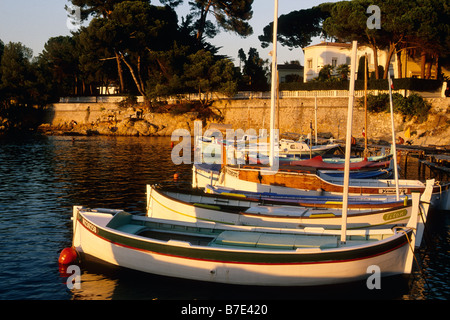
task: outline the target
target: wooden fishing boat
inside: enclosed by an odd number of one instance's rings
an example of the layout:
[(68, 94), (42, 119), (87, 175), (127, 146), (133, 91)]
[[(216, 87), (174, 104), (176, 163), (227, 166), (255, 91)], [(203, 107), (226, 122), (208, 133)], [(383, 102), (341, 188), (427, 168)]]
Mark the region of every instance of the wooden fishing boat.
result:
[[(311, 159), (303, 159), (296, 157), (287, 156), (278, 156), (276, 160), (281, 167), (287, 169), (291, 166), (297, 170), (301, 169), (302, 171), (317, 174), (318, 176), (343, 177), (345, 164), (339, 161), (335, 158), (329, 158), (329, 159), (318, 156)], [(380, 160), (369, 160), (366, 158), (359, 158), (362, 160), (350, 162), (350, 178), (357, 179), (383, 179), (391, 178), (393, 174), (393, 165), (392, 160), (386, 160), (390, 157), (383, 156)], [(269, 161), (268, 157), (262, 157), (254, 158), (250, 157), (247, 162), (249, 164), (268, 165)]]
[[(232, 147), (235, 158), (243, 160), (258, 155), (262, 158), (266, 157), (267, 158), (269, 154), (269, 144), (266, 142), (262, 142), (255, 140), (255, 142), (247, 140), (242, 141), (238, 140), (233, 142), (229, 142), (225, 140), (215, 139), (206, 137), (202, 137), (196, 141), (196, 149), (201, 151), (204, 159), (215, 159), (220, 160), (223, 146), (227, 146), (228, 152)], [(287, 148), (281, 144), (281, 140), (277, 151), (281, 162), (299, 160), (307, 158), (332, 154), (339, 148), (339, 144), (333, 143), (322, 145), (309, 146), (303, 142), (295, 142), (291, 148)]]
[[(350, 163), (359, 162), (366, 160), (366, 161), (373, 162), (388, 161), (392, 159), (392, 154), (381, 154), (383, 155), (364, 157), (354, 157), (350, 158)], [(305, 157), (301, 157), (297, 155), (283, 154), (275, 158), (275, 162), (276, 161), (282, 165), (286, 163), (290, 163), (291, 161), (304, 160), (310, 159), (310, 156)], [(327, 163), (340, 164), (345, 164), (344, 158), (341, 158), (334, 155), (328, 156), (322, 156), (322, 160)], [(269, 162), (267, 157), (262, 157), (257, 155), (256, 157), (249, 156), (248, 162), (252, 164), (268, 164)]]
[[(293, 155), (301, 157), (311, 157), (322, 156), (332, 154), (339, 148), (339, 144), (335, 143), (329, 143), (321, 145), (308, 145), (305, 141), (301, 140), (297, 141), (285, 139), (280, 139), (278, 146), (278, 154), (283, 155)], [(267, 156), (269, 155), (270, 146), (268, 143), (265, 145), (255, 145), (244, 150), (249, 154), (254, 154), (258, 153)]]
[[(192, 187), (204, 189), (208, 185), (224, 187), (233, 189), (260, 193), (265, 192), (283, 194), (326, 196), (333, 195), (342, 195), (344, 191), (344, 179), (339, 177), (321, 176), (293, 168), (287, 170), (281, 167), (278, 171), (272, 172), (267, 167), (254, 165), (234, 166), (223, 166), (218, 172), (216, 167), (193, 164)], [(349, 195), (396, 195), (396, 180), (386, 179), (349, 179)], [(432, 207), (442, 210), (450, 210), (449, 183), (442, 183), (437, 181), (433, 187)], [(400, 179), (397, 184), (400, 195), (410, 195), (415, 191), (423, 193), (426, 187), (425, 183), (418, 180), (408, 180)]]
[[(147, 216), (157, 218), (188, 222), (205, 221), (227, 224), (284, 228), (322, 227), (328, 229), (340, 229), (342, 224), (342, 201), (339, 209), (300, 206), (293, 203), (287, 205), (281, 202), (266, 200), (259, 201), (255, 199), (230, 195), (215, 195), (147, 185)], [(373, 202), (369, 204), (355, 205), (348, 211), (347, 222), (347, 228), (352, 229), (373, 227), (392, 227), (396, 225), (406, 225), (410, 218), (413, 207), (412, 200), (405, 203), (394, 202), (391, 206), (383, 207), (382, 203)], [(420, 223), (425, 223), (428, 212), (431, 195), (433, 181), (429, 181), (426, 191), (420, 198), (420, 212), (423, 216)]]
[[(283, 205), (293, 205), (318, 208), (342, 208), (342, 195), (331, 195), (323, 196), (313, 195), (309, 193), (305, 194), (282, 194), (271, 192), (256, 192), (246, 191), (222, 187), (206, 185), (204, 192), (208, 194), (221, 195), (256, 201), (261, 203)], [(376, 210), (386, 209), (396, 207), (403, 205), (411, 204), (411, 200), (405, 195), (401, 196), (399, 200), (396, 200), (396, 197), (391, 195), (365, 195), (357, 196), (348, 196), (348, 206), (350, 209), (365, 210), (371, 209)], [(432, 183), (430, 179), (427, 184), (424, 194), (432, 190)]]
[[(73, 210), (73, 248), (81, 258), (94, 257), (108, 263), (131, 269), (158, 275), (202, 281), (240, 285), (269, 286), (306, 286), (335, 284), (368, 279), (373, 274), (367, 270), (375, 264), (381, 272), (380, 276), (411, 274), (416, 236), (415, 229), (419, 210), (415, 210), (407, 226), (389, 229), (347, 230), (345, 241), (339, 241), (339, 231), (327, 230), (299, 230), (230, 226), (205, 222), (191, 223), (150, 218), (144, 216), (132, 215), (120, 210), (89, 209), (75, 206)], [(413, 200), (418, 201), (418, 193)]]
[[(388, 179), (392, 178), (393, 174), (393, 168), (383, 168), (385, 169), (367, 170), (361, 170), (351, 171), (349, 174), (351, 179)], [(335, 170), (318, 170), (317, 173), (318, 176), (328, 178), (328, 177), (337, 178), (343, 178), (344, 175), (343, 171)]]
[[(310, 159), (290, 161), (287, 165), (291, 166), (302, 167), (309, 167), (314, 168), (318, 170), (331, 170), (344, 171), (345, 164), (341, 163), (333, 163), (325, 162), (321, 156), (317, 156)], [(366, 159), (358, 162), (351, 162), (349, 166), (350, 171), (372, 170), (382, 168), (388, 168), (390, 165), (390, 161), (369, 161)]]

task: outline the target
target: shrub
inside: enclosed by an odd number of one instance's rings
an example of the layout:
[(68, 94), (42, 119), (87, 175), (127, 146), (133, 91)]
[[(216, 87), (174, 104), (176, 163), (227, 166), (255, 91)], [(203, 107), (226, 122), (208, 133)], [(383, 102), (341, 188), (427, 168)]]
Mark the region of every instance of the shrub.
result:
[[(420, 95), (416, 94), (412, 94), (408, 97), (404, 97), (398, 93), (394, 93), (392, 96), (393, 106), (394, 112), (398, 113), (410, 119), (415, 116), (419, 123), (426, 121), (428, 113), (432, 105), (426, 101)], [(369, 94), (367, 98), (367, 111), (376, 113), (380, 112), (389, 112), (390, 108), (390, 102), (388, 94), (373, 95)], [(364, 98), (360, 98), (358, 102), (359, 107), (364, 107)]]
[(425, 100), (424, 101), (423, 97), (417, 94), (412, 94), (408, 96), (407, 101), (407, 106), (408, 106), (407, 110), (403, 111), (402, 113), (407, 116), (412, 117), (412, 116), (416, 116), (419, 123), (426, 121), (428, 116), (429, 111), (431, 108), (431, 104)]

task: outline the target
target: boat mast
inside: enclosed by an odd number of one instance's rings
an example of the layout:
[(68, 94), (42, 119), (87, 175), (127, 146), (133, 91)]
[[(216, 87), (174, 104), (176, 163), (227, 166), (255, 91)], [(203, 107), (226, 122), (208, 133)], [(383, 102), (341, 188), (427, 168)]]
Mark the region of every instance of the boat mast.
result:
[(364, 157), (368, 157), (369, 154), (368, 149), (368, 133), (367, 114), (367, 92), (368, 72), (368, 57), (367, 53), (365, 53), (365, 57), (364, 62), (365, 60), (364, 73), (365, 77), (364, 88), (365, 93), (364, 94), (365, 117), (364, 137), (365, 141)]
[(392, 151), (394, 163), (394, 173), (396, 188), (396, 198), (398, 202), (399, 200), (399, 191), (398, 172), (397, 159), (396, 144), (395, 133), (394, 120), (393, 111), (392, 90), (392, 80), (390, 77), (390, 72), (388, 72), (388, 82), (389, 88), (390, 106), (391, 120), (392, 138)]
[(278, 14), (278, 0), (275, 0), (274, 9), (273, 35), (273, 49), (271, 53), (272, 57), (272, 62), (271, 85), (271, 105), (270, 128), (270, 142), (269, 161), (271, 169), (274, 165), (274, 159), (275, 147), (279, 147), (275, 145), (275, 110), (276, 100), (277, 78), (277, 36)]
[(352, 128), (353, 110), (354, 98), (355, 80), (356, 70), (357, 48), (357, 41), (352, 41), (352, 49), (350, 73), (350, 83), (349, 94), (348, 107), (347, 130), (346, 141), (345, 156), (344, 179), (344, 190), (343, 197), (342, 216), (341, 239), (341, 243), (346, 243), (346, 238), (348, 202), (349, 181), (350, 171), (351, 140), (352, 134)]

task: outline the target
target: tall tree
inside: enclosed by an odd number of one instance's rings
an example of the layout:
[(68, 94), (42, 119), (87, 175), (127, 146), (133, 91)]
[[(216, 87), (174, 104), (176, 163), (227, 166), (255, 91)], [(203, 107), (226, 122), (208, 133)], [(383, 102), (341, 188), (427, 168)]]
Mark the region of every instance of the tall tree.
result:
[(142, 96), (146, 96), (145, 91), (146, 83), (144, 71), (144, 67), (145, 59), (154, 51), (163, 51), (169, 49), (173, 43), (177, 29), (177, 15), (171, 8), (152, 6), (150, 4), (142, 2), (124, 2), (115, 6), (113, 13), (111, 14), (110, 21), (115, 29), (116, 35), (114, 46), (119, 55), (122, 62), (127, 66), (139, 92)]
[(245, 90), (258, 91), (263, 91), (267, 90), (269, 86), (268, 83), (268, 60), (263, 60), (259, 55), (255, 48), (250, 48), (246, 56), (242, 49), (239, 50), (239, 55), (244, 64), (242, 72), (243, 74), (244, 82), (243, 86)]
[[(125, 1), (133, 1), (144, 2), (149, 3), (149, 0), (70, 0), (74, 6), (80, 7), (81, 20), (85, 21), (91, 17), (109, 19), (116, 5)], [(117, 65), (117, 69), (120, 85), (120, 91), (124, 92), (125, 89), (124, 84), (123, 70), (119, 53), (118, 52), (114, 52), (115, 57)]]
[[(212, 22), (208, 20), (209, 15), (213, 15), (218, 26), (224, 30), (234, 32), (243, 37), (250, 35), (253, 31), (252, 28), (248, 22), (252, 17), (253, 14), (252, 9), (253, 0), (191, 0), (189, 3), (191, 7), (191, 14), (197, 19), (195, 23), (197, 32), (196, 35), (197, 40), (199, 41), (203, 38), (205, 34), (209, 37), (216, 35), (218, 31)], [(176, 6), (183, 2), (180, 0), (160, 0), (161, 3)]]
[(234, 65), (230, 59), (216, 59), (211, 52), (204, 50), (200, 50), (194, 54), (193, 54), (188, 57), (188, 62), (185, 66), (184, 73), (185, 81), (187, 85), (200, 94), (204, 94), (203, 104), (207, 105), (213, 92), (219, 92), (231, 96), (237, 91), (237, 85)]
[(411, 2), (415, 5), (410, 6), (409, 12), (410, 22), (412, 26), (412, 32), (408, 35), (407, 40), (408, 47), (417, 48), (420, 52), (421, 78), (431, 78), (431, 67), (434, 62), (436, 71), (435, 76), (436, 80), (439, 76), (439, 62), (440, 58), (447, 58), (450, 54), (450, 7), (445, 0), (425, 0), (417, 1)]
[[(103, 49), (105, 55), (112, 53), (118, 62), (118, 66), (124, 66), (124, 69), (128, 70), (138, 93), (145, 97), (146, 95), (146, 81), (148, 78), (148, 72), (149, 58), (153, 51), (161, 51), (168, 50), (172, 44), (177, 32), (177, 17), (175, 12), (169, 7), (159, 7), (150, 5), (148, 2), (138, 1), (127, 1), (116, 4), (113, 11), (109, 15), (108, 19), (99, 17), (93, 19), (88, 27), (84, 30), (80, 36), (84, 45), (88, 48), (97, 46), (97, 50)], [(106, 61), (109, 57), (106, 57), (102, 60)]]
[[(330, 15), (331, 5), (327, 3), (325, 3), (318, 6), (308, 9), (293, 11), (278, 18), (278, 32), (277, 39), (281, 45), (293, 48), (303, 48), (311, 44), (313, 37), (322, 36), (326, 36), (323, 31), (322, 26), (322, 22)], [(264, 33), (257, 38), (261, 41), (261, 46), (264, 48), (268, 47), (273, 38), (273, 21), (270, 24), (264, 27), (263, 32)]]
[(355, 0), (351, 1), (344, 1), (338, 2), (332, 7), (331, 14), (323, 23), (323, 28), (328, 35), (342, 42), (347, 42), (357, 40), (359, 44), (368, 45), (373, 51), (375, 70), (375, 78), (379, 80), (378, 59), (378, 51), (380, 48), (380, 35), (377, 29), (371, 29), (367, 28), (367, 22), (368, 16), (366, 13), (367, 8), (373, 3), (369, 0)]
[(10, 42), (4, 47), (0, 65), (1, 83), (0, 88), (1, 88), (4, 101), (8, 104), (12, 102), (19, 105), (24, 104), (28, 104), (33, 102), (29, 91), (34, 80), (34, 75), (32, 69), (31, 58), (32, 60), (32, 50), (19, 42), (17, 43)]
[(404, 6), (404, 1), (400, 0), (377, 0), (370, 2), (379, 6), (381, 10), (383, 19), (381, 29), (377, 31), (380, 45), (387, 49), (387, 56), (384, 68), (384, 73), (383, 78), (386, 79), (390, 68), (389, 68), (392, 58), (396, 52), (401, 50), (403, 44), (406, 40), (407, 35), (412, 33), (412, 23), (410, 15), (410, 10), (411, 6)]
[(108, 18), (112, 14), (115, 5), (121, 3), (125, 1), (132, 1), (151, 2), (148, 0), (70, 0), (74, 6), (80, 7), (81, 19), (86, 20), (91, 16), (95, 17)]
[(74, 39), (70, 36), (60, 36), (51, 38), (44, 44), (44, 49), (40, 55), (40, 59), (46, 61), (48, 67), (51, 71), (53, 76), (53, 81), (56, 86), (58, 94), (61, 96), (73, 94), (78, 94), (78, 77), (80, 73), (78, 67), (78, 50), (76, 50)]

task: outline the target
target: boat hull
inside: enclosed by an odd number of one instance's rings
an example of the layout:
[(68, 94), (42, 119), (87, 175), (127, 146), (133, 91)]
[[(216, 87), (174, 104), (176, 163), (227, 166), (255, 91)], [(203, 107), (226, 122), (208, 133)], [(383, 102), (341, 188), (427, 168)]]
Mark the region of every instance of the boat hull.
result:
[(97, 224), (87, 215), (83, 215), (74, 209), (74, 248), (84, 255), (91, 256), (111, 264), (144, 272), (165, 276), (211, 282), (242, 285), (267, 286), (304, 286), (336, 284), (367, 279), (372, 274), (370, 268), (374, 265), (378, 266), (382, 276), (389, 276), (410, 273), (407, 263), (409, 246), (406, 234), (397, 233), (387, 239), (360, 246), (326, 249), (301, 249), (285, 251), (264, 249), (236, 249), (224, 247), (208, 247), (192, 245), (186, 242), (157, 241), (147, 238), (128, 234)]
[[(343, 194), (344, 187), (342, 178), (332, 178), (326, 179), (310, 173), (293, 170), (280, 171), (272, 174), (264, 174), (263, 170), (259, 167), (246, 166), (239, 168), (224, 166), (221, 171), (216, 171), (215, 168), (211, 168), (193, 165), (192, 187), (197, 188), (205, 188), (208, 184), (251, 192), (267, 192), (283, 194), (314, 195), (318, 196), (339, 195)], [(367, 195), (395, 195), (396, 191), (395, 180), (369, 179), (350, 179), (348, 193), (350, 196)], [(433, 188), (431, 203), (432, 207), (441, 210), (450, 210), (450, 196), (449, 183), (440, 185), (436, 184)], [(400, 195), (411, 195), (412, 192), (424, 192), (426, 185), (418, 180), (399, 180), (399, 191)]]
[[(341, 209), (332, 210), (311, 208), (299, 206), (265, 205), (255, 201), (251, 201), (241, 198), (215, 197), (211, 195), (202, 196), (193, 194), (161, 190), (147, 184), (147, 216), (157, 218), (189, 222), (205, 221), (226, 224), (286, 228), (322, 227), (329, 229), (340, 229), (342, 225)], [(373, 209), (349, 210), (347, 217), (347, 228), (352, 229), (372, 227), (384, 227), (398, 225), (406, 225), (411, 216), (412, 204), (406, 206), (398, 205), (394, 208), (377, 210)], [(423, 201), (421, 213), (426, 217), (428, 212), (430, 192)], [(235, 210), (226, 210), (225, 208), (230, 206), (239, 208)]]

